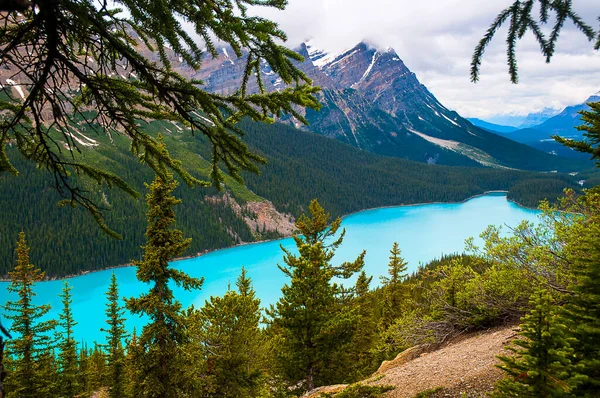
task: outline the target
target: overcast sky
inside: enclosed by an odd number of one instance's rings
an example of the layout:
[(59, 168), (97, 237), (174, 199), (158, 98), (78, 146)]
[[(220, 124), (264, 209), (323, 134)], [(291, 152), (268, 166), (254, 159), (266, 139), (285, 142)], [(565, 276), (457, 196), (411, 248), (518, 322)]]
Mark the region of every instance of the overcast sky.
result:
[[(490, 118), (496, 115), (512, 114), (516, 115), (539, 111), (545, 107), (560, 108), (582, 102), (600, 89), (600, 52), (593, 51), (593, 45), (570, 25), (563, 32), (559, 40), (557, 53), (549, 65), (545, 63), (538, 46), (530, 36), (519, 43), (518, 52), (520, 83), (516, 85), (511, 84), (508, 77), (504, 42), (505, 34), (497, 36), (485, 54), (480, 83), (470, 83), (469, 67), (473, 49), (499, 11), (511, 4), (513, 0), (290, 0), (286, 11), (262, 10), (261, 14), (277, 21), (282, 29), (288, 33), (290, 47), (310, 38), (327, 51), (338, 51), (352, 47), (363, 39), (382, 48), (393, 47), (405, 63), (442, 103), (466, 117)], [(579, 14), (595, 29), (599, 28), (600, 3), (596, 0), (573, 0), (574, 6)]]

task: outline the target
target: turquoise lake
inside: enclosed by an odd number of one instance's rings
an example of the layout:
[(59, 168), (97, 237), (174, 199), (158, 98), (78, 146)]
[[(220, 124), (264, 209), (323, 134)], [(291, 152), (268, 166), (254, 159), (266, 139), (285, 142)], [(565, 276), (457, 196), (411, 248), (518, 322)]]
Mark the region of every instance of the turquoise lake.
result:
[[(386, 274), (389, 254), (393, 242), (398, 242), (411, 272), (421, 264), (445, 254), (463, 252), (465, 239), (472, 236), (477, 237), (489, 224), (515, 226), (523, 219), (535, 221), (539, 211), (522, 208), (508, 201), (505, 195), (496, 193), (474, 198), (461, 204), (432, 204), (375, 209), (352, 214), (343, 219), (342, 225), (346, 230), (346, 236), (334, 259), (334, 263), (355, 259), (363, 249), (367, 250), (365, 271), (374, 277), (375, 284), (380, 276)], [(225, 294), (229, 283), (233, 286), (242, 266), (246, 267), (254, 285), (256, 291), (264, 306), (274, 303), (280, 295), (280, 289), (287, 280), (277, 266), (283, 257), (280, 245), (290, 249), (294, 248), (293, 239), (288, 239), (247, 245), (217, 251), (195, 258), (173, 262), (175, 267), (197, 277), (204, 276), (205, 282), (202, 291), (188, 292), (178, 289), (175, 294), (185, 307), (193, 304), (200, 307), (208, 297)], [(104, 335), (99, 329), (105, 325), (105, 295), (112, 272), (116, 274), (119, 284), (120, 295), (127, 297), (136, 296), (147, 290), (147, 286), (137, 281), (133, 266), (92, 273), (68, 279), (73, 289), (73, 312), (78, 323), (75, 329), (76, 339), (90, 343), (104, 341)], [(62, 287), (63, 281), (40, 282), (36, 287), (36, 304), (50, 304), (53, 309), (49, 316), (58, 317), (61, 306), (58, 296)], [(127, 326), (130, 331), (135, 327), (139, 330), (144, 320), (129, 314)], [(11, 297), (6, 290), (7, 282), (0, 282), (1, 304)]]

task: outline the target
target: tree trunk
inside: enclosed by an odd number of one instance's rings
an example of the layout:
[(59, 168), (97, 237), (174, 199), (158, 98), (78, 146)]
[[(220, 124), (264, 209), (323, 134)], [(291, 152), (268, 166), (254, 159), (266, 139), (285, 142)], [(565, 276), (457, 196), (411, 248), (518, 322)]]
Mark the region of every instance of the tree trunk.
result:
[(311, 364), (308, 369), (307, 376), (307, 387), (308, 391), (312, 391), (315, 387), (314, 382), (313, 367)]

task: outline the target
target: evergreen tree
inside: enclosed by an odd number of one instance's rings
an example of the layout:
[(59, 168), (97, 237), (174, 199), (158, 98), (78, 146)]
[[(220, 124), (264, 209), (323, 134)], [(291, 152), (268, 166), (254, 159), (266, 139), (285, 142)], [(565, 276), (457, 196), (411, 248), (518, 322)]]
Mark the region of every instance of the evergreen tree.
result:
[(579, 141), (558, 136), (553, 136), (554, 139), (564, 145), (580, 152), (592, 155), (591, 158), (596, 160), (596, 165), (600, 167), (600, 102), (591, 102), (587, 104), (590, 108), (590, 110), (583, 110), (579, 112), (581, 114), (581, 118), (584, 124), (576, 127), (579, 131), (584, 131), (583, 135), (585, 139)]
[(151, 191), (146, 197), (149, 209), (147, 214), (148, 226), (146, 231), (147, 243), (143, 247), (144, 253), (142, 261), (133, 262), (137, 267), (137, 277), (140, 281), (151, 285), (150, 291), (137, 298), (126, 299), (126, 306), (133, 313), (147, 316), (150, 320), (143, 328), (137, 342), (139, 346), (135, 365), (138, 369), (140, 378), (136, 380), (142, 397), (176, 398), (193, 393), (194, 378), (185, 373), (189, 371), (182, 348), (188, 340), (185, 328), (185, 321), (180, 304), (174, 297), (169, 284), (171, 282), (187, 290), (200, 289), (204, 280), (191, 277), (184, 273), (170, 267), (169, 262), (174, 258), (182, 255), (190, 244), (190, 239), (184, 239), (181, 231), (174, 228), (175, 218), (173, 207), (181, 202), (171, 194), (178, 184), (169, 174), (168, 180), (158, 174), (154, 181), (146, 187)]
[(126, 396), (137, 397), (142, 396), (141, 384), (137, 381), (143, 378), (137, 365), (137, 358), (141, 356), (136, 329), (134, 328), (131, 338), (128, 343), (127, 346), (125, 361), (125, 372), (127, 380), (126, 387)]
[(109, 398), (119, 398), (125, 396), (125, 374), (124, 370), (125, 364), (125, 354), (123, 346), (123, 341), (126, 336), (124, 321), (124, 309), (119, 303), (118, 287), (116, 276), (113, 272), (108, 290), (106, 294), (107, 299), (106, 312), (108, 328), (101, 330), (107, 334), (107, 340), (108, 344), (106, 344), (108, 373), (107, 377), (108, 385)]
[(41, 397), (52, 397), (65, 396), (62, 392), (61, 385), (62, 380), (60, 370), (60, 365), (55, 352), (53, 349), (47, 349), (40, 353), (36, 360), (36, 369), (39, 379), (43, 381), (38, 389), (39, 395)]
[(336, 350), (352, 338), (356, 316), (355, 311), (339, 304), (339, 296), (343, 289), (331, 280), (335, 278), (347, 279), (363, 268), (365, 251), (354, 262), (346, 262), (338, 266), (331, 265), (331, 261), (344, 236), (344, 232), (331, 243), (326, 242), (336, 235), (342, 220), (338, 218), (329, 226), (330, 217), (315, 199), (309, 206), (311, 217), (301, 216), (295, 224), (300, 233), (293, 237), (300, 255), (298, 256), (283, 248), (285, 266), (278, 265), (280, 269), (291, 281), (282, 288), (283, 296), (270, 311), (273, 321), (272, 328), (282, 334), (283, 348), (278, 360), (290, 385), (297, 385), (301, 382), (307, 391), (331, 381), (323, 373), (336, 371), (327, 367)]
[[(595, 40), (595, 33), (593, 28), (586, 24), (573, 8), (572, 1), (527, 0), (529, 1), (515, 0), (514, 2), (498, 14), (486, 33), (479, 43), (474, 52), (471, 65), (471, 79), (475, 82), (479, 80), (480, 70), (483, 54), (495, 35), (504, 24), (508, 22), (507, 37), (506, 36), (507, 52), (506, 50), (510, 78), (513, 83), (518, 83), (518, 71), (516, 53), (517, 42), (522, 39), (527, 31), (531, 31), (548, 63), (554, 54), (557, 41), (566, 21), (572, 22), (576, 29), (580, 30), (589, 41)], [(542, 27), (551, 21), (553, 25), (548, 37), (542, 32)], [(600, 49), (600, 33), (594, 46), (596, 50)]]
[(40, 320), (51, 310), (49, 305), (35, 306), (32, 301), (35, 296), (34, 287), (35, 283), (43, 280), (45, 274), (29, 262), (29, 249), (25, 240), (25, 233), (21, 231), (16, 251), (17, 257), (17, 263), (13, 271), (8, 273), (12, 283), (7, 288), (9, 292), (18, 294), (18, 301), (7, 301), (4, 308), (12, 322), (11, 329), (15, 335), (8, 345), (8, 350), (13, 359), (13, 368), (7, 378), (7, 385), (11, 388), (7, 392), (7, 398), (36, 398), (43, 396), (43, 392), (47, 384), (54, 381), (42, 379), (37, 365), (40, 355), (48, 351), (51, 342), (49, 335), (56, 325), (56, 321), (48, 320)]
[(402, 284), (407, 275), (407, 264), (401, 256), (401, 251), (396, 241), (390, 252), (391, 254), (389, 258), (388, 271), (389, 277), (381, 276), (381, 280), (383, 288), (384, 299), (382, 311), (381, 324), (385, 328), (392, 324), (397, 317), (401, 314), (402, 309), (402, 305), (407, 295), (406, 289)]
[(57, 340), (58, 344), (58, 360), (60, 368), (60, 384), (61, 396), (68, 398), (73, 398), (80, 392), (78, 368), (78, 356), (76, 343), (73, 334), (73, 327), (77, 324), (74, 320), (71, 306), (72, 302), (71, 289), (67, 281), (64, 281), (62, 292), (60, 295), (63, 307), (62, 311), (59, 315)]
[(89, 359), (89, 351), (86, 344), (82, 343), (81, 347), (79, 350), (79, 358), (78, 362), (79, 368), (79, 383), (81, 387), (83, 396), (86, 397), (91, 395), (92, 391), (88, 391), (89, 381), (90, 376)]
[(373, 277), (368, 277), (364, 269), (359, 275), (356, 282), (355, 287), (355, 295), (358, 301), (362, 304), (368, 294), (370, 290), (370, 284), (372, 281)]
[(533, 295), (531, 302), (532, 308), (522, 321), (520, 334), (522, 338), (513, 341), (513, 345), (507, 348), (515, 354), (510, 356), (498, 356), (503, 363), (497, 366), (509, 376), (500, 381), (497, 385), (496, 397), (527, 397), (536, 398), (573, 396), (569, 394), (580, 378), (574, 371), (571, 361), (574, 352), (567, 337), (567, 328), (555, 314), (552, 297), (548, 292), (541, 290)]
[(213, 378), (215, 388), (209, 395), (216, 398), (249, 398), (258, 396), (258, 392), (264, 379), (265, 357), (264, 347), (265, 343), (259, 325), (261, 317), (260, 300), (256, 297), (246, 270), (242, 267), (242, 271), (236, 283), (237, 291), (230, 290), (222, 297), (212, 297), (201, 310), (201, 317), (203, 325), (202, 339), (206, 358), (210, 359), (210, 374)]
[(373, 373), (374, 357), (371, 351), (377, 335), (377, 326), (375, 316), (373, 296), (370, 287), (373, 277), (368, 277), (363, 270), (358, 277), (355, 286), (355, 296), (353, 302), (357, 312), (358, 316), (355, 333), (347, 349), (346, 361), (350, 364), (349, 371), (350, 381), (354, 381), (368, 376)]
[[(561, 315), (568, 326), (574, 339), (575, 359), (576, 364), (581, 367), (581, 373), (586, 377), (575, 391), (578, 396), (594, 397), (600, 389), (600, 247), (600, 215), (594, 215), (584, 222), (579, 234), (574, 235), (568, 247), (572, 261), (572, 271), (577, 281), (569, 288), (575, 293), (564, 307), (564, 311)], [(590, 197), (597, 205), (599, 197), (598, 193), (594, 193)]]
[(95, 344), (93, 349), (89, 353), (87, 357), (87, 365), (88, 373), (86, 378), (87, 380), (87, 385), (85, 390), (88, 394), (92, 395), (107, 385), (107, 372), (106, 355), (99, 344)]

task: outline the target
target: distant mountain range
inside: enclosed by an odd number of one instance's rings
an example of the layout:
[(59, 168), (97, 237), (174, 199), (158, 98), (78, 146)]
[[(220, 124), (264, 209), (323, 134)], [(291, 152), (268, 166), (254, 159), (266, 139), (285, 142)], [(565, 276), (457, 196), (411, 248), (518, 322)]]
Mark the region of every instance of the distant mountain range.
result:
[[(419, 161), (423, 163), (480, 167), (484, 166), (546, 171), (557, 170), (568, 171), (587, 166), (547, 154), (504, 138), (476, 126), (439, 102), (408, 68), (392, 48), (381, 50), (362, 42), (347, 50), (339, 53), (327, 53), (312, 42), (302, 43), (298, 50), (306, 59), (297, 65), (322, 89), (321, 98), (324, 107), (319, 111), (307, 110), (305, 116), (310, 123), (308, 127), (300, 125), (296, 120), (286, 119), (281, 121), (377, 154)], [(230, 48), (221, 48), (217, 58), (207, 57), (202, 68), (199, 72), (189, 70), (184, 64), (173, 63), (183, 73), (202, 80), (208, 90), (220, 93), (231, 93), (237, 88), (244, 70), (245, 55), (238, 59)], [(266, 90), (280, 90), (284, 88), (282, 80), (264, 63), (261, 70)]]
[(545, 108), (541, 110), (542, 111), (530, 113), (526, 115), (498, 115), (485, 119), (485, 121), (493, 124), (521, 129), (537, 125), (554, 116), (561, 112), (559, 109), (551, 108)]
[(469, 121), (476, 126), (495, 133), (510, 133), (515, 131), (519, 129), (519, 128), (511, 126), (507, 126), (493, 123), (480, 119), (476, 118), (468, 118)]
[(517, 142), (523, 143), (543, 151), (568, 157), (581, 158), (588, 158), (588, 155), (578, 153), (555, 142), (551, 137), (555, 135), (569, 138), (578, 139), (582, 139), (582, 132), (575, 128), (582, 124), (580, 111), (585, 110), (589, 110), (587, 103), (600, 101), (600, 95), (593, 95), (587, 99), (584, 103), (566, 107), (563, 111), (554, 116), (547, 119), (538, 124), (528, 128), (516, 129), (511, 131), (504, 126), (497, 125), (483, 121), (478, 119), (472, 122), (500, 135), (511, 139)]

